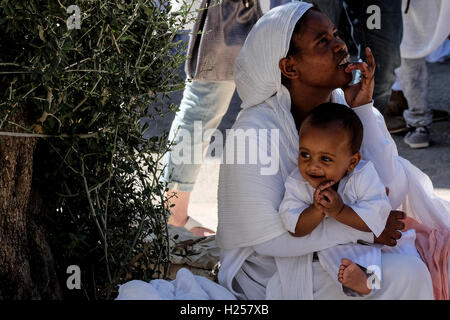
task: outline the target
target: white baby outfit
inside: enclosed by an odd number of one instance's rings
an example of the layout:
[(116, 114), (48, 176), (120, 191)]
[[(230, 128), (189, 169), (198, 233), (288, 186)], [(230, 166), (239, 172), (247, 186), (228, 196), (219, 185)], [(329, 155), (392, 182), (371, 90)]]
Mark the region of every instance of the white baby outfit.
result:
[[(354, 170), (340, 180), (337, 191), (344, 203), (353, 209), (361, 218), (377, 237), (381, 234), (384, 229), (389, 214), (392, 209), (384, 186), (379, 177), (373, 164), (369, 161), (361, 160)], [(340, 287), (337, 276), (342, 257), (346, 258), (367, 269), (368, 274), (374, 274), (369, 277), (373, 290), (381, 287), (381, 250), (385, 251), (411, 254), (419, 257), (414, 245), (415, 237), (415, 230), (410, 230), (403, 234), (396, 247), (393, 248), (375, 244), (363, 243), (351, 243), (339, 245), (318, 252), (319, 262)], [(314, 189), (301, 175), (296, 167), (286, 180), (285, 185), (286, 192), (279, 210), (284, 226), (290, 232), (294, 233), (299, 218), (303, 211), (313, 204)], [(345, 288), (344, 292), (349, 295), (354, 295), (355, 293)], [(328, 216), (323, 219), (333, 219)]]

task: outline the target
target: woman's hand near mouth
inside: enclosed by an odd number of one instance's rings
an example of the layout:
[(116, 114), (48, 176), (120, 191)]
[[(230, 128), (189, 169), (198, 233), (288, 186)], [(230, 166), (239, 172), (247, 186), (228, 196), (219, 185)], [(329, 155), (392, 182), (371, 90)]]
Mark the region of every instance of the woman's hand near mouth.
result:
[(345, 68), (345, 72), (349, 73), (355, 70), (360, 70), (362, 74), (360, 82), (356, 84), (347, 86), (342, 88), (344, 92), (346, 100), (349, 106), (353, 108), (366, 104), (372, 101), (373, 92), (374, 88), (374, 76), (376, 64), (371, 50), (367, 46), (366, 50), (367, 62), (363, 62), (351, 63)]

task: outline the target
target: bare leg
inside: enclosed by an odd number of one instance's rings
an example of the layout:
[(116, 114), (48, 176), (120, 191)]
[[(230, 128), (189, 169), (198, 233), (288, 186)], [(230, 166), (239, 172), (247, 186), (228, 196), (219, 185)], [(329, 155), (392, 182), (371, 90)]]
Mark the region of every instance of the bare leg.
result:
[[(189, 201), (191, 193), (189, 192), (175, 190), (169, 189), (167, 193), (167, 197), (169, 198), (169, 205), (175, 205), (172, 207), (170, 207), (171, 215), (168, 220), (168, 224), (178, 227), (183, 227), (186, 223), (188, 219), (188, 209)], [(204, 236), (213, 235), (214, 231), (206, 228), (200, 227), (195, 227), (189, 230), (189, 231), (196, 236)]]
[(342, 285), (351, 289), (360, 294), (365, 295), (371, 292), (367, 285), (367, 281), (368, 277), (364, 271), (357, 265), (349, 259), (343, 258), (341, 261), (341, 265), (338, 274), (338, 280)]
[(168, 223), (174, 226), (180, 227), (184, 226), (188, 218), (188, 206), (191, 192), (180, 191), (169, 189), (167, 193), (167, 197), (169, 198), (169, 205), (175, 205), (172, 207), (170, 207), (171, 215), (169, 218)]

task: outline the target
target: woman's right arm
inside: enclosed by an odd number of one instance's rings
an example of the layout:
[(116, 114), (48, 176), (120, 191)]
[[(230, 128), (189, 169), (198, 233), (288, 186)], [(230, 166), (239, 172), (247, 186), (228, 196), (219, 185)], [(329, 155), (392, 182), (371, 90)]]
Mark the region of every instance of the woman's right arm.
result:
[(397, 208), (402, 204), (406, 196), (408, 189), (408, 181), (403, 167), (399, 161), (396, 145), (388, 131), (384, 122), (383, 116), (373, 106), (374, 77), (376, 65), (374, 57), (370, 49), (366, 47), (367, 62), (355, 63), (350, 63), (344, 71), (349, 72), (359, 69), (363, 76), (358, 84), (353, 85), (349, 85), (343, 88), (346, 100), (349, 106), (357, 113), (363, 124), (364, 130), (364, 135), (361, 149), (363, 157), (372, 161), (382, 181), (390, 190), (389, 197), (392, 207)]
[(364, 135), (361, 149), (364, 158), (369, 159), (374, 165), (383, 183), (389, 190), (389, 198), (393, 208), (398, 208), (403, 202), (406, 196), (408, 189), (408, 181), (403, 167), (399, 160), (396, 144), (387, 130), (382, 115), (373, 107), (373, 102), (353, 109), (362, 121), (364, 128)]

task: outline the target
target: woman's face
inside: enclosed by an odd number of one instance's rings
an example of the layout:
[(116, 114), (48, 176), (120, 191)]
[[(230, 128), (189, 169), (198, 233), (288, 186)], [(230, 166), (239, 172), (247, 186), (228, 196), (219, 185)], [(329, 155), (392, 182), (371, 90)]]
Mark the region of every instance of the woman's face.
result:
[(336, 28), (326, 15), (318, 11), (310, 10), (305, 15), (302, 27), (300, 33), (293, 35), (294, 44), (299, 48), (299, 53), (293, 57), (297, 65), (300, 74), (297, 80), (308, 86), (319, 87), (329, 89), (334, 89), (343, 87), (349, 83), (352, 79), (352, 74), (345, 72), (345, 68), (348, 64), (349, 55), (346, 45), (343, 40), (338, 37)]

